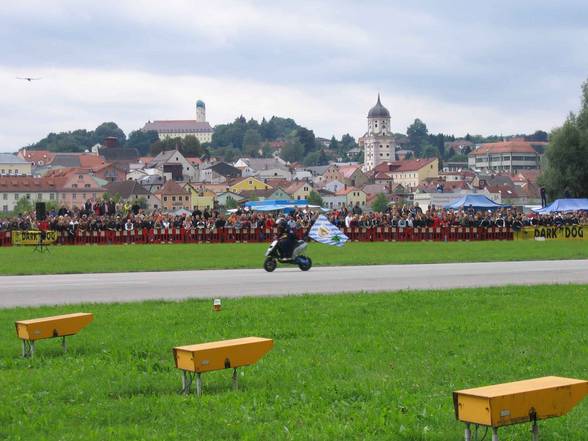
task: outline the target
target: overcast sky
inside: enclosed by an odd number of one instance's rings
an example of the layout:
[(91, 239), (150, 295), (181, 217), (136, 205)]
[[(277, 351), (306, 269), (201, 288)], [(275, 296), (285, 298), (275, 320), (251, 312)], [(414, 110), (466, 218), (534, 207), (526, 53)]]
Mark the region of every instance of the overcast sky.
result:
[[(358, 138), (365, 131), (367, 113), (380, 91), (383, 104), (391, 111), (393, 131), (403, 132), (416, 117), (426, 122), (431, 132), (497, 134), (532, 132), (540, 128), (548, 131), (562, 123), (568, 112), (580, 106), (580, 86), (588, 77), (588, 1), (513, 0), (470, 1), (281, 1), (181, 0), (147, 1), (21, 0), (1, 3), (0, 14), (0, 151), (14, 151), (53, 132), (95, 127), (103, 121), (116, 121), (126, 133), (141, 127), (149, 119), (194, 119), (196, 99), (204, 99), (210, 124), (226, 123), (241, 115), (258, 119), (274, 115), (290, 117), (324, 137), (349, 133)], [(21, 76), (43, 77), (34, 83), (15, 79)]]

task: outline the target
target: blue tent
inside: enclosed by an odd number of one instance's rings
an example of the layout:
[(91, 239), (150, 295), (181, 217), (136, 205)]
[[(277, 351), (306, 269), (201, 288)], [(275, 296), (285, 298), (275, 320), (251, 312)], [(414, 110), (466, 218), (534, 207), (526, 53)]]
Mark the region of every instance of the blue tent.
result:
[(577, 198), (575, 199), (558, 199), (548, 206), (543, 208), (533, 210), (537, 213), (541, 214), (545, 214), (554, 212), (558, 212), (577, 211), (584, 210), (588, 211), (588, 198)]
[(255, 211), (272, 211), (283, 210), (287, 212), (296, 208), (321, 208), (316, 205), (310, 205), (306, 199), (299, 200), (272, 200), (254, 201), (246, 202), (243, 206)]
[(460, 198), (445, 206), (444, 208), (449, 209), (454, 209), (467, 208), (471, 207), (475, 209), (494, 209), (508, 207), (507, 205), (502, 205), (495, 202), (483, 195), (473, 194), (468, 194)]

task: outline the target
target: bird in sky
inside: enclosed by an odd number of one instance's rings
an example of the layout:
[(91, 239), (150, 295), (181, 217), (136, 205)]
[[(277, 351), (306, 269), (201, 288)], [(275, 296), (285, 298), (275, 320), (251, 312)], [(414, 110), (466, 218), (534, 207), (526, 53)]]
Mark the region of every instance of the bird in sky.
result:
[(17, 79), (21, 80), (25, 80), (29, 82), (37, 80), (41, 80), (42, 78), (25, 77), (17, 77)]

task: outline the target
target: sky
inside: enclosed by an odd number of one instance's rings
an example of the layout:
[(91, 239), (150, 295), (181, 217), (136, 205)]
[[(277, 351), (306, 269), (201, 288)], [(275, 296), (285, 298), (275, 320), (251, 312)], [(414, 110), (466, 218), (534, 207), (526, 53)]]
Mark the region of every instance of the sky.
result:
[[(37, 141), (50, 133), (84, 128), (92, 130), (102, 122), (115, 121), (126, 133), (140, 128), (150, 119), (195, 119), (195, 100), (205, 100), (208, 120), (212, 125), (230, 122), (240, 115), (257, 119), (274, 116), (290, 117), (324, 138), (349, 133), (358, 138), (367, 130), (366, 115), (379, 94), (391, 114), (391, 128), (402, 133), (417, 117), (424, 121), (432, 133), (500, 135), (549, 130), (561, 125), (569, 112), (580, 108), (580, 85), (588, 79), (588, 1), (517, 0), (469, 1), (299, 1), (167, 0), (163, 1), (115, 0), (21, 0), (1, 3), (0, 12), (0, 151), (13, 151)], [(27, 82), (16, 78), (37, 76), (42, 80)]]

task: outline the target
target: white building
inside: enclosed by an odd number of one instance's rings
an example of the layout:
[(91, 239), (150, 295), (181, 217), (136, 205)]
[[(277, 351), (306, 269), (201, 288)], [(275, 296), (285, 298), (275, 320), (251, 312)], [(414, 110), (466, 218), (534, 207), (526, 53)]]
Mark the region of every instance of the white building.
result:
[(483, 144), (468, 155), (468, 165), (471, 169), (486, 172), (504, 172), (515, 173), (521, 170), (535, 170), (539, 169), (539, 156), (530, 143), (525, 141), (507, 141), (505, 142), (491, 143)]
[(379, 93), (376, 105), (369, 110), (368, 117), (368, 132), (363, 136), (364, 144), (364, 160), (363, 171), (367, 172), (373, 169), (380, 163), (394, 161), (396, 148), (390, 128), (390, 113), (381, 103)]
[(160, 140), (167, 138), (183, 138), (189, 135), (195, 136), (201, 143), (206, 143), (211, 142), (214, 130), (206, 120), (206, 116), (205, 103), (199, 99), (196, 103), (196, 120), (159, 120), (147, 122), (141, 131), (157, 131)]

